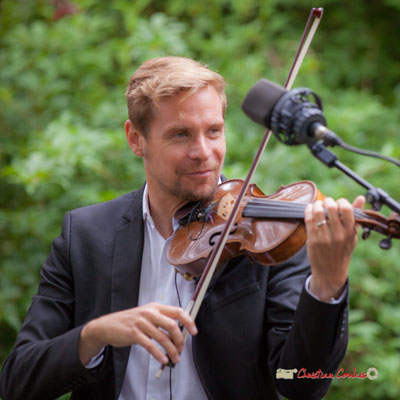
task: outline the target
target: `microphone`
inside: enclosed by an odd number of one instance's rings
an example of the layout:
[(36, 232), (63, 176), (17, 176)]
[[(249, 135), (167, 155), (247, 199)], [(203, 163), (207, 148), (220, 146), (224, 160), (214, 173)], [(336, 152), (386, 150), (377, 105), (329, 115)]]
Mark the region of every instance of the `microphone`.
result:
[(250, 89), (242, 103), (242, 109), (247, 116), (255, 122), (269, 128), (282, 143), (289, 145), (293, 145), (306, 144), (311, 145), (319, 140), (323, 140), (325, 145), (332, 146), (341, 144), (342, 140), (332, 131), (326, 128), (326, 120), (322, 112), (322, 104), (320, 98), (308, 88), (297, 88), (289, 91), (282, 87), (265, 79), (261, 79)]

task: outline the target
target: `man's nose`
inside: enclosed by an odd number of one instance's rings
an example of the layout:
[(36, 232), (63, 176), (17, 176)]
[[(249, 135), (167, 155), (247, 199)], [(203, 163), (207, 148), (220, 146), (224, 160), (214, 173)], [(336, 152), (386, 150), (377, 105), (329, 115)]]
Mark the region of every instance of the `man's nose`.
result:
[(193, 140), (190, 147), (189, 152), (189, 156), (191, 159), (208, 160), (212, 153), (211, 144), (207, 137), (204, 135), (199, 135), (192, 139)]

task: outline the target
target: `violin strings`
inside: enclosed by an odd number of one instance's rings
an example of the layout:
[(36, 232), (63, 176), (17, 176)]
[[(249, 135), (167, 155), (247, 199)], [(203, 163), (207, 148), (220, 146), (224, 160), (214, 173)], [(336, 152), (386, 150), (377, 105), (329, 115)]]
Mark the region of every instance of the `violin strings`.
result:
[[(293, 203), (285, 201), (262, 199), (253, 199), (245, 205), (243, 215), (248, 217), (253, 216), (276, 218), (278, 217), (285, 218), (283, 217), (292, 218), (304, 218), (304, 212), (306, 207), (309, 203)], [(360, 209), (354, 208), (354, 214), (355, 218), (359, 218), (376, 219), (365, 213)]]
[(303, 203), (293, 203), (282, 201), (277, 200), (257, 199), (253, 199), (244, 206), (243, 216), (248, 217), (288, 218), (304, 219), (304, 211), (307, 204)]
[(272, 200), (266, 200), (254, 199), (256, 200), (251, 200), (246, 204), (250, 205), (254, 205), (265, 206), (263, 205), (274, 207), (283, 207), (287, 209), (305, 209), (305, 208), (308, 204), (309, 203), (293, 202), (288, 201)]
[[(247, 203), (245, 207), (249, 206), (253, 206), (262, 208), (273, 209), (293, 210), (298, 211), (304, 211), (306, 207), (309, 203), (293, 203), (288, 201), (270, 200), (263, 200), (255, 199), (257, 200), (252, 200)], [(364, 213), (361, 209), (355, 208), (354, 211), (355, 216), (364, 217), (369, 218), (370, 216)]]
[[(309, 203), (296, 202), (258, 198), (251, 198), (246, 204), (243, 211), (243, 216), (253, 218), (277, 218), (300, 219), (304, 219), (304, 213), (305, 209)], [(354, 211), (354, 215), (356, 219), (366, 219), (378, 221), (380, 220), (363, 212), (361, 209), (355, 208)], [(217, 204), (214, 201), (207, 211), (211, 211)], [(326, 210), (325, 213), (327, 215)]]

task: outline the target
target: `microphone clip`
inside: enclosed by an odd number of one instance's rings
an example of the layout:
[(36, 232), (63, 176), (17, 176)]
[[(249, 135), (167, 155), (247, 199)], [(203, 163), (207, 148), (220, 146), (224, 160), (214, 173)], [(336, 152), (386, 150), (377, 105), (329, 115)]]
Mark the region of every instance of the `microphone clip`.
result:
[(316, 124), (326, 126), (326, 120), (322, 113), (322, 103), (320, 99), (314, 92), (307, 88), (297, 88), (287, 92), (279, 98), (272, 111), (270, 117), (269, 125), (271, 129), (275, 134), (279, 141), (287, 145), (311, 144), (317, 141), (313, 132), (312, 126)]

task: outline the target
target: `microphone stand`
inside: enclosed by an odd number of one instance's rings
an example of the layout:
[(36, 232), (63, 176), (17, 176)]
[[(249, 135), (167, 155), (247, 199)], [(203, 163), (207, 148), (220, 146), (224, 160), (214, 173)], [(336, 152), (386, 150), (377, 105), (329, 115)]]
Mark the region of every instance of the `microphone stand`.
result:
[[(311, 152), (315, 157), (330, 168), (334, 167), (338, 169), (346, 175), (362, 186), (367, 189), (366, 199), (372, 206), (374, 210), (379, 211), (383, 205), (385, 205), (395, 212), (400, 214), (400, 203), (390, 197), (390, 195), (380, 188), (374, 186), (357, 174), (355, 172), (339, 161), (337, 155), (331, 151), (327, 149), (323, 142), (316, 142), (307, 145)], [(389, 249), (391, 246), (391, 236), (381, 240), (380, 245), (381, 249)], [(364, 231), (363, 239), (366, 239), (369, 235), (369, 231)]]

